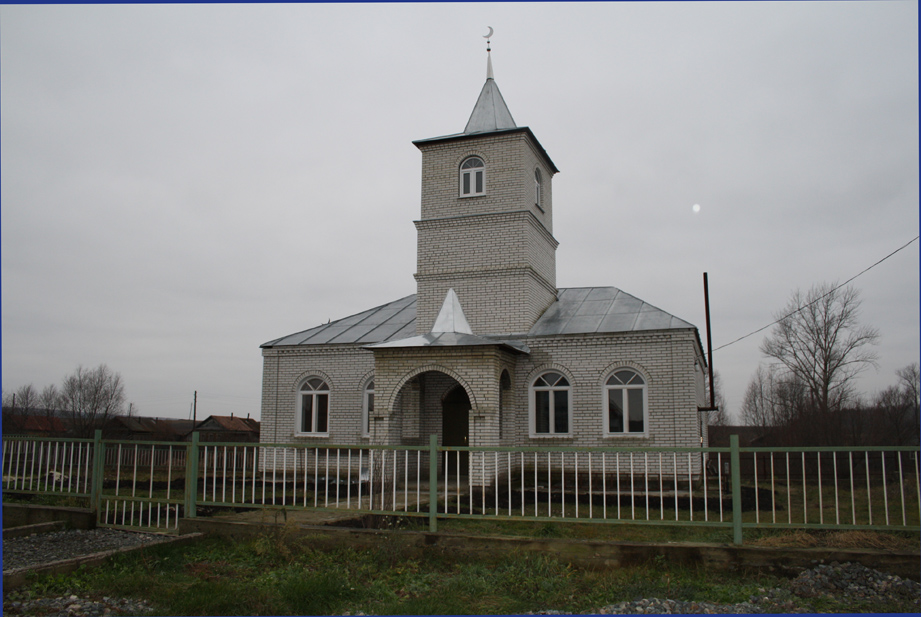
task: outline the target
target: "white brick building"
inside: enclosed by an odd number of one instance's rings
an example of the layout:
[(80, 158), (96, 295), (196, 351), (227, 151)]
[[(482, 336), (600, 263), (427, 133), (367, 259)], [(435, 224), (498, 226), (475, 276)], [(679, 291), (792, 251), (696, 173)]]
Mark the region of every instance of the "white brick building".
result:
[(444, 446), (697, 447), (706, 443), (704, 384), (705, 360), (697, 328), (614, 287), (557, 288), (552, 218), (552, 179), (558, 170), (530, 129), (515, 124), (488, 67), (488, 76), (464, 132), (413, 142), (422, 152), (421, 216), (418, 222), (417, 294), (351, 316), (263, 344), (262, 441), (314, 446), (375, 444), (423, 445), (433, 433)]

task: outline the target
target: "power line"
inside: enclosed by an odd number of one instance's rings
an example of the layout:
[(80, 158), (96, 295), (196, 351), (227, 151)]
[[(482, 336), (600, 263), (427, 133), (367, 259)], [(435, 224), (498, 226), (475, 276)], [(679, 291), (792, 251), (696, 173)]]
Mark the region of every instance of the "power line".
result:
[(713, 350), (714, 352), (729, 346), (775, 325), (791, 316), (816, 303), (835, 292), (868, 271), (872, 269), (894, 255), (918, 240), (920, 236), (915, 236), (914, 238), (900, 247), (852, 277), (843, 283), (837, 286), (822, 296), (805, 305), (801, 306), (784, 316), (756, 330), (718, 347)]

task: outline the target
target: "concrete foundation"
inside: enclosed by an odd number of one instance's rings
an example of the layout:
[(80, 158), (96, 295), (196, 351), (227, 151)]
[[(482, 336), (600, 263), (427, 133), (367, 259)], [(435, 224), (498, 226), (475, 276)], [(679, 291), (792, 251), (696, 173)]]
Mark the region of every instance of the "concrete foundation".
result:
[(863, 550), (823, 548), (779, 548), (735, 546), (726, 544), (687, 543), (662, 545), (562, 539), (541, 539), (495, 536), (476, 536), (408, 531), (387, 531), (298, 524), (294, 521), (255, 525), (250, 523), (216, 518), (197, 518), (180, 520), (180, 533), (185, 534), (197, 532), (240, 540), (268, 533), (289, 533), (308, 540), (315, 548), (330, 549), (346, 546), (358, 549), (386, 548), (413, 555), (435, 552), (459, 558), (497, 559), (516, 554), (532, 554), (551, 555), (576, 567), (592, 569), (617, 568), (645, 563), (660, 555), (671, 564), (700, 565), (717, 570), (742, 570), (749, 569), (773, 571), (791, 575), (821, 563), (852, 562), (917, 581), (921, 580), (921, 551), (902, 552), (867, 549)]

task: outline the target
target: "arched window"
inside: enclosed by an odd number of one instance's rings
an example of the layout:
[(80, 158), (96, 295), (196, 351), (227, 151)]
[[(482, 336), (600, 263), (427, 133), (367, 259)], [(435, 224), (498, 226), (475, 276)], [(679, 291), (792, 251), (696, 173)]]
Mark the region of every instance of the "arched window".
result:
[(298, 398), (298, 432), (304, 434), (328, 434), (329, 396), (329, 386), (321, 377), (309, 377), (301, 386)]
[(469, 157), (462, 162), (460, 169), (460, 197), (468, 196), (481, 195), (485, 194), (485, 165), (482, 159), (478, 157)]
[(370, 416), (373, 415), (374, 409), (374, 382), (373, 379), (366, 385), (363, 395), (362, 418), (362, 436), (366, 437), (370, 436)]
[(647, 409), (646, 382), (640, 374), (630, 369), (617, 369), (607, 380), (605, 386), (605, 431), (606, 435), (645, 434), (647, 425)]
[(570, 384), (566, 377), (558, 372), (550, 371), (542, 374), (534, 381), (530, 389), (531, 428), (532, 436), (545, 435), (568, 435), (570, 431)]
[(542, 206), (541, 175), (540, 170), (536, 168), (534, 174), (535, 172), (535, 205), (542, 210)]
[(505, 419), (505, 408), (507, 404), (508, 392), (511, 387), (511, 383), (508, 371), (507, 370), (503, 370), (500, 376), (499, 403), (499, 416), (498, 420), (499, 426), (499, 439), (503, 440), (503, 426)]

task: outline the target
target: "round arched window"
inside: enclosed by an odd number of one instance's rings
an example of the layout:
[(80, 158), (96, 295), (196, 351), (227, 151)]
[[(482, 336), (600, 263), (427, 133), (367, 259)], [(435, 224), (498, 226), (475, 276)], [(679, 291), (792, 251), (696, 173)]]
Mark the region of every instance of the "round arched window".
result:
[(531, 386), (530, 393), (532, 416), (532, 435), (553, 435), (568, 434), (570, 430), (570, 384), (567, 378), (559, 372), (549, 371), (538, 376)]
[(373, 379), (366, 385), (363, 396), (362, 421), (362, 436), (370, 436), (370, 416), (373, 415), (374, 409), (374, 392), (375, 388), (374, 381)]
[(302, 385), (299, 392), (298, 409), (298, 416), (299, 420), (298, 429), (300, 433), (318, 433), (323, 434), (328, 433), (329, 387), (321, 377), (310, 377)]
[(462, 162), (460, 169), (460, 197), (468, 196), (481, 195), (485, 194), (485, 163), (480, 157), (469, 157)]
[(631, 434), (645, 434), (647, 421), (646, 383), (643, 377), (635, 371), (628, 369), (617, 369), (607, 380), (605, 386), (605, 397), (606, 409), (605, 432), (610, 435)]

